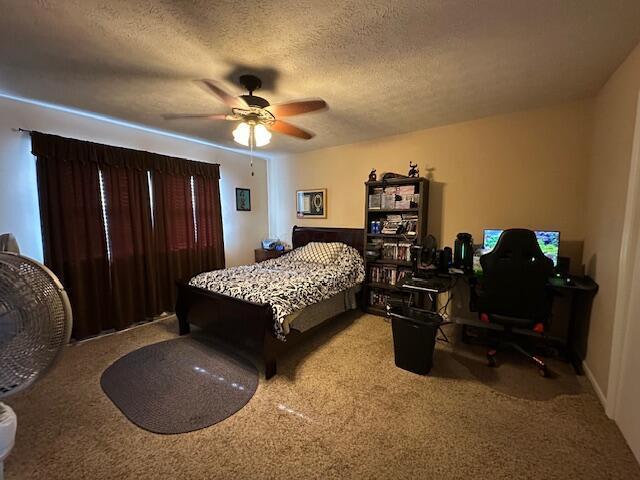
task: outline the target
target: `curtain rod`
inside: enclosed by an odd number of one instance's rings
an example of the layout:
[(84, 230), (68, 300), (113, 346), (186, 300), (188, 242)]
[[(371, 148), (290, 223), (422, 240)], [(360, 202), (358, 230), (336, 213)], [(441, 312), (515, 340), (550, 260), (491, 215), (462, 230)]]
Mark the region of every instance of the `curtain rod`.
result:
[(14, 132), (21, 133), (27, 133), (31, 134), (32, 132), (33, 131), (21, 128), (14, 128), (12, 129)]

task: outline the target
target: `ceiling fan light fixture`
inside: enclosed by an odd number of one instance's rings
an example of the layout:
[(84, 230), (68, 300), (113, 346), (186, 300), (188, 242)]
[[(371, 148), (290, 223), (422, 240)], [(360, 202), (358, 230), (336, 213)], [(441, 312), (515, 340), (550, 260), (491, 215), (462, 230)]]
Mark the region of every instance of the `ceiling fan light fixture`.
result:
[(254, 134), (255, 144), (257, 147), (261, 147), (270, 143), (272, 135), (269, 131), (265, 126), (261, 124), (257, 124), (254, 128)]
[(234, 141), (240, 144), (245, 146), (249, 146), (249, 141), (251, 133), (250, 125), (244, 122), (240, 122), (233, 132)]
[(245, 122), (240, 122), (233, 132), (234, 141), (245, 146), (250, 146), (252, 138), (254, 147), (261, 147), (267, 145), (270, 141), (272, 135), (263, 124), (252, 124)]

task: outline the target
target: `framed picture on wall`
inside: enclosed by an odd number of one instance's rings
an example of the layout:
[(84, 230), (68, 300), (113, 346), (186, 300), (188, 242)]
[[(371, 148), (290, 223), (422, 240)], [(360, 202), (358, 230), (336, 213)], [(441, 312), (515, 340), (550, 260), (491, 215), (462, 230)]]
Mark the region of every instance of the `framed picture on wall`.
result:
[(315, 189), (313, 190), (300, 190), (296, 191), (296, 198), (297, 218), (327, 218), (327, 189)]
[(251, 202), (250, 189), (244, 188), (236, 188), (236, 211), (251, 211)]

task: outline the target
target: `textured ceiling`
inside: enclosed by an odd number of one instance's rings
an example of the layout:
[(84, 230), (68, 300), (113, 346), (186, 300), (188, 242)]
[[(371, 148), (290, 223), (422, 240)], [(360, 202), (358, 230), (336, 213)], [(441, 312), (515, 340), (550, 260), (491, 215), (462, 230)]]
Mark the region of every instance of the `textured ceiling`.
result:
[(261, 73), (268, 87), (258, 93), (274, 103), (318, 96), (329, 102), (330, 110), (288, 119), (318, 136), (307, 142), (275, 134), (268, 152), (296, 152), (337, 145), (583, 97), (595, 93), (640, 39), (640, 2), (636, 0), (417, 0), (409, 1), (369, 0), (192, 1), (0, 0), (0, 91), (98, 113), (233, 146), (230, 123), (190, 120), (166, 122), (160, 115), (175, 112), (227, 112), (226, 108), (190, 81), (203, 78), (220, 79), (230, 92), (242, 93), (234, 83), (240, 73)]

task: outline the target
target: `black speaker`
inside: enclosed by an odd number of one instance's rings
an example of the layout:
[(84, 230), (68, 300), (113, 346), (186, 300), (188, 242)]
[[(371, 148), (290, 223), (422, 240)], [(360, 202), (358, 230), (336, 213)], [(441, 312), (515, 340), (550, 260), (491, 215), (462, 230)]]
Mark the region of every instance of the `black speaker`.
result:
[(452, 261), (452, 249), (449, 247), (445, 247), (445, 248), (436, 252), (436, 265), (438, 266), (438, 270), (441, 272), (447, 273), (451, 265)]

